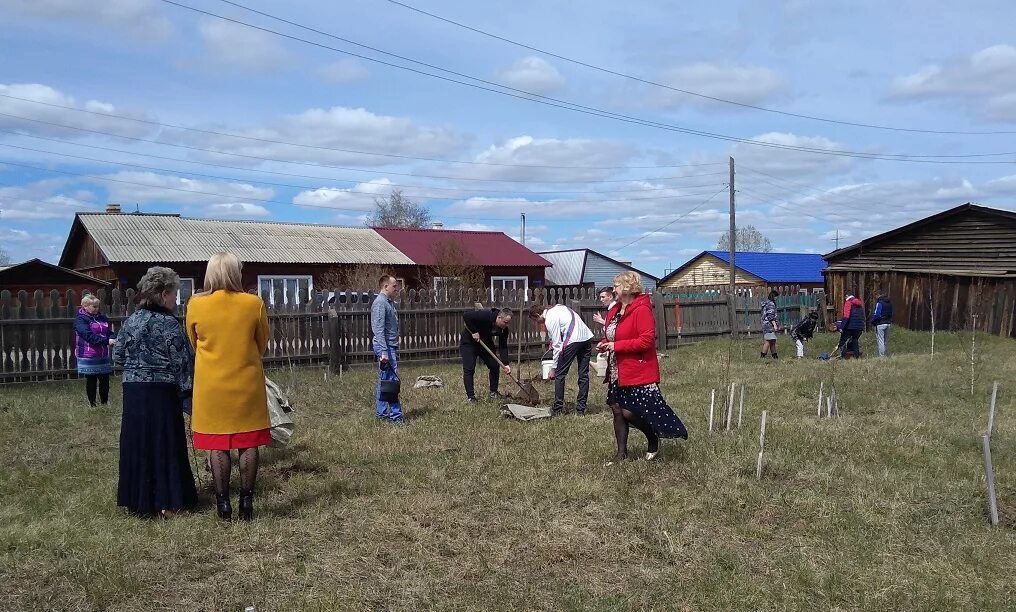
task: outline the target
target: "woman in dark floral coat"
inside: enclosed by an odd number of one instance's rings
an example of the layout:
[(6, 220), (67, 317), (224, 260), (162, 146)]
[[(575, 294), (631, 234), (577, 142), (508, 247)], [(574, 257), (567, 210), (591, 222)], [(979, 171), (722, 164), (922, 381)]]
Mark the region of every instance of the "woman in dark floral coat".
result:
[(182, 413), (189, 405), (193, 381), (193, 352), (183, 326), (173, 315), (180, 278), (172, 269), (152, 266), (139, 282), (140, 308), (122, 324), (114, 349), (114, 361), (123, 366), (123, 412), (120, 439), (120, 469), (117, 496), (117, 504), (139, 514), (166, 516), (193, 507), (198, 499), (188, 458), (185, 429)]

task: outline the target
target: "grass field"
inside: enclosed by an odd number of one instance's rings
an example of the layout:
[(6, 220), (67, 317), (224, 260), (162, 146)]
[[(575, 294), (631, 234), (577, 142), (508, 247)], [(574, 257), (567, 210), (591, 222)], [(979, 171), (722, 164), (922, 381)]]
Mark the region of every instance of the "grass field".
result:
[[(118, 384), (108, 410), (85, 409), (81, 381), (0, 388), (0, 610), (244, 610), (449, 610), (1015, 610), (1016, 522), (1016, 342), (979, 336), (976, 393), (970, 397), (969, 334), (938, 334), (934, 360), (928, 355), (929, 335), (893, 330), (894, 357), (834, 363), (793, 359), (789, 340), (781, 339), (781, 362), (760, 364), (756, 343), (716, 341), (681, 349), (665, 360), (665, 394), (691, 430), (689, 442), (664, 441), (658, 462), (635, 461), (605, 469), (615, 449), (602, 385), (594, 384), (590, 416), (524, 423), (502, 419), (493, 404), (465, 406), (455, 366), (405, 366), (403, 375), (440, 374), (448, 387), (404, 392), (411, 427), (395, 428), (373, 422), (371, 372), (362, 370), (325, 382), (320, 368), (273, 373), (279, 384), (291, 387), (297, 430), (290, 448), (264, 452), (254, 523), (223, 524), (216, 519), (206, 473), (200, 512), (165, 522), (131, 518), (114, 505), (120, 406)], [(991, 529), (987, 516), (980, 445), (992, 380), (1002, 381), (994, 445), (1004, 525)], [(727, 383), (727, 354), (732, 378), (747, 385), (745, 426), (738, 432), (706, 433), (709, 390)], [(844, 408), (839, 419), (817, 421), (814, 413), (819, 382), (833, 377)], [(765, 473), (761, 481), (754, 479), (760, 412), (769, 410)], [(633, 429), (629, 451), (637, 458), (645, 451), (645, 439)], [(809, 348), (813, 355), (835, 343), (827, 334)], [(871, 333), (864, 336), (865, 350), (874, 354)]]

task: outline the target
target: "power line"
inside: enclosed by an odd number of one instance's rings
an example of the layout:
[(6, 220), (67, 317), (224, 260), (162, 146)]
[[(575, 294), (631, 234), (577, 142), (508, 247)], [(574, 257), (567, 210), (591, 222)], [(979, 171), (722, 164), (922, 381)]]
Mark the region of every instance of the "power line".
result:
[[(343, 179), (329, 177), (297, 174), (253, 168), (247, 168), (176, 158), (70, 141), (0, 129), (0, 133), (4, 133), (68, 145), (188, 164), (234, 170), (242, 172), (251, 172), (342, 183), (364, 184), (363, 180)], [(663, 187), (649, 187), (634, 189), (595, 191), (584, 190), (578, 191), (522, 191), (511, 189), (456, 188), (424, 185), (410, 185), (395, 183), (374, 183), (386, 187), (413, 188), (436, 191), (478, 193), (504, 193), (532, 195), (561, 194), (584, 195), (596, 195), (620, 193), (638, 193), (693, 188), (700, 186), (678, 185)], [(229, 179), (290, 187), (298, 187), (304, 189), (315, 189), (321, 186), (287, 185), (249, 179)], [(686, 175), (680, 178), (693, 178), (722, 175), (726, 172)], [(183, 173), (199, 175), (188, 171), (166, 169), (165, 172)], [(56, 152), (28, 149), (39, 152), (57, 155), (64, 155)], [(118, 163), (85, 158), (94, 161), (104, 161), (104, 163)], [(371, 193), (367, 192), (349, 191), (349, 193)], [(201, 149), (213, 153), (217, 153), (212, 150)], [(432, 197), (430, 196), (413, 196), (417, 197)], [(676, 180), (671, 177), (666, 180)], [(631, 181), (636, 183), (638, 178)]]
[(383, 157), (406, 160), (483, 166), (542, 169), (616, 170), (643, 169), (663, 169), (723, 165), (723, 162), (714, 162), (689, 164), (632, 166), (570, 166), (517, 164), (448, 159), (373, 152), (324, 146), (262, 138), (252, 136), (191, 127), (111, 113), (79, 108), (5, 94), (0, 94), (0, 97), (71, 111), (109, 118), (113, 118), (148, 125), (210, 135), (239, 139), (266, 144), (285, 145), (316, 150)]
[[(752, 180), (760, 181), (777, 188), (784, 192), (822, 202), (830, 203), (840, 208), (844, 208), (865, 214), (871, 214), (871, 207), (884, 207), (886, 203), (859, 199), (845, 193), (832, 194), (829, 190), (823, 190), (798, 183), (792, 183), (810, 190), (816, 193), (808, 193), (790, 188), (785, 185), (756, 176)], [(745, 169), (750, 173), (764, 176), (768, 176), (780, 181), (778, 177), (750, 169)], [(833, 202), (831, 198), (844, 198), (862, 206), (851, 205), (838, 201)], [(790, 203), (788, 199), (784, 199), (788, 206), (804, 206), (807, 202), (801, 201)], [(766, 195), (766, 197), (772, 198), (774, 196)]]
[(356, 46), (476, 82), (472, 83), (379, 59), (321, 43), (193, 7), (171, 0), (159, 0), (165, 3), (187, 10), (253, 29), (383, 65), (473, 88), (563, 109), (632, 124), (726, 141), (782, 150), (789, 150), (822, 155), (914, 163), (955, 164), (1010, 164), (1008, 161), (978, 161), (947, 159), (941, 158), (965, 158), (1007, 156), (1015, 153), (1000, 153), (952, 155), (879, 154), (782, 144), (737, 137), (658, 122), (534, 93), (440, 67), (366, 45), (250, 8), (238, 4), (234, 5), (259, 15)]
[[(802, 119), (834, 124), (872, 129), (903, 132), (949, 135), (1016, 135), (1016, 131), (981, 131), (939, 130), (890, 126), (842, 120), (775, 109), (736, 101), (676, 87), (607, 68), (565, 56), (517, 41), (432, 13), (397, 0), (385, 0), (390, 3), (443, 22), (522, 48), (594, 70), (695, 97), (754, 110)], [(246, 8), (228, 0), (219, 0), (225, 3), (242, 8)]]
[[(0, 147), (6, 147), (16, 149), (105, 164), (136, 168), (157, 172), (173, 174), (183, 174), (216, 180), (253, 183), (280, 187), (300, 189), (315, 189), (320, 188), (308, 185), (299, 185), (244, 179), (162, 168), (124, 162), (119, 162), (89, 157), (38, 149), (5, 143), (0, 143)], [(655, 196), (645, 198), (631, 197), (618, 200), (595, 200), (596, 203), (622, 203), (634, 201), (657, 200), (689, 197), (702, 194), (685, 194), (681, 195)], [(709, 187), (713, 184), (687, 186), (687, 188)], [(365, 195), (377, 195), (361, 192), (345, 192), (347, 193)], [(427, 197), (418, 195), (406, 194), (412, 197)], [(487, 198), (496, 202), (499, 198)], [(504, 201), (511, 201), (507, 198), (500, 198)]]
[[(0, 159), (0, 163), (45, 172), (52, 172), (80, 178), (144, 187), (150, 189), (188, 193), (221, 198), (235, 202), (258, 202), (301, 207), (317, 208), (349, 212), (362, 213), (369, 212), (362, 209), (353, 209), (282, 201), (272, 199), (241, 196), (161, 185), (157, 185), (91, 174), (80, 174)], [(514, 217), (499, 218), (491, 217), (469, 217), (440, 215), (441, 217), (480, 221), (515, 221)], [(595, 201), (567, 200), (568, 204), (584, 204), (597, 205), (611, 202), (599, 200)], [(534, 206), (547, 205), (561, 205), (563, 201), (528, 201), (527, 203)], [(667, 199), (677, 199), (705, 195), (698, 193), (677, 195)], [(501, 200), (489, 199), (492, 203), (513, 201), (508, 199)], [(569, 220), (555, 220), (554, 223), (563, 223)], [(573, 219), (572, 222), (584, 221), (581, 219)], [(618, 200), (619, 204), (630, 200)]]
[(726, 185), (724, 188), (716, 192), (707, 199), (671, 221), (651, 231), (646, 233), (638, 238), (617, 248), (610, 251), (609, 253), (617, 253), (626, 248), (652, 235), (661, 231), (683, 219), (699, 208), (706, 205), (717, 196), (727, 190)]
[[(230, 152), (156, 140), (123, 135), (36, 119), (0, 112), (0, 116), (8, 117), (36, 123), (128, 140), (220, 155), (226, 155), (262, 161), (336, 169), (346, 171), (441, 180), (482, 182), (495, 183), (574, 184), (622, 183), (637, 181), (655, 181), (676, 180), (698, 175), (686, 175), (666, 177), (644, 177), (621, 179), (571, 180), (537, 179), (508, 179), (444, 176), (357, 168), (319, 163), (302, 162)], [(357, 182), (349, 180), (345, 182)]]

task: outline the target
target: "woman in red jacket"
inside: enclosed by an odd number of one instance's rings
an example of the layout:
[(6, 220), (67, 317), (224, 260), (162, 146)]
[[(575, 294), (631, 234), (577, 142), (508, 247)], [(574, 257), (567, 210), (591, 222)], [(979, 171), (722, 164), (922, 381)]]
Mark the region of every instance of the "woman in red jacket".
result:
[(646, 460), (653, 460), (658, 455), (660, 438), (687, 438), (688, 434), (684, 425), (664, 399), (659, 387), (660, 371), (657, 355), (655, 321), (649, 296), (643, 293), (640, 276), (634, 272), (625, 272), (614, 278), (614, 286), (618, 296), (618, 303), (608, 313), (605, 331), (606, 336), (597, 349), (609, 353), (608, 384), (608, 402), (613, 412), (613, 424), (618, 453), (610, 465), (627, 458), (627, 439), (630, 426), (634, 426), (645, 434), (648, 441)]

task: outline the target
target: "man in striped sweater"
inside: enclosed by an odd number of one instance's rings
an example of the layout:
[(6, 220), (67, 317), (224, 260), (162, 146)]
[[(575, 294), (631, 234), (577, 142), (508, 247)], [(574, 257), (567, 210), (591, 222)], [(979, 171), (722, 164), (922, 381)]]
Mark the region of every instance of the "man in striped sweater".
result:
[(589, 389), (589, 368), (593, 342), (593, 334), (576, 312), (564, 305), (535, 305), (529, 311), (530, 318), (536, 322), (544, 325), (550, 338), (553, 350), (553, 366), (550, 372), (550, 378), (555, 380), (555, 398), (552, 411), (555, 416), (561, 414), (564, 405), (565, 381), (568, 372), (574, 362), (578, 362), (578, 394), (576, 402), (576, 413), (581, 416), (585, 414)]

